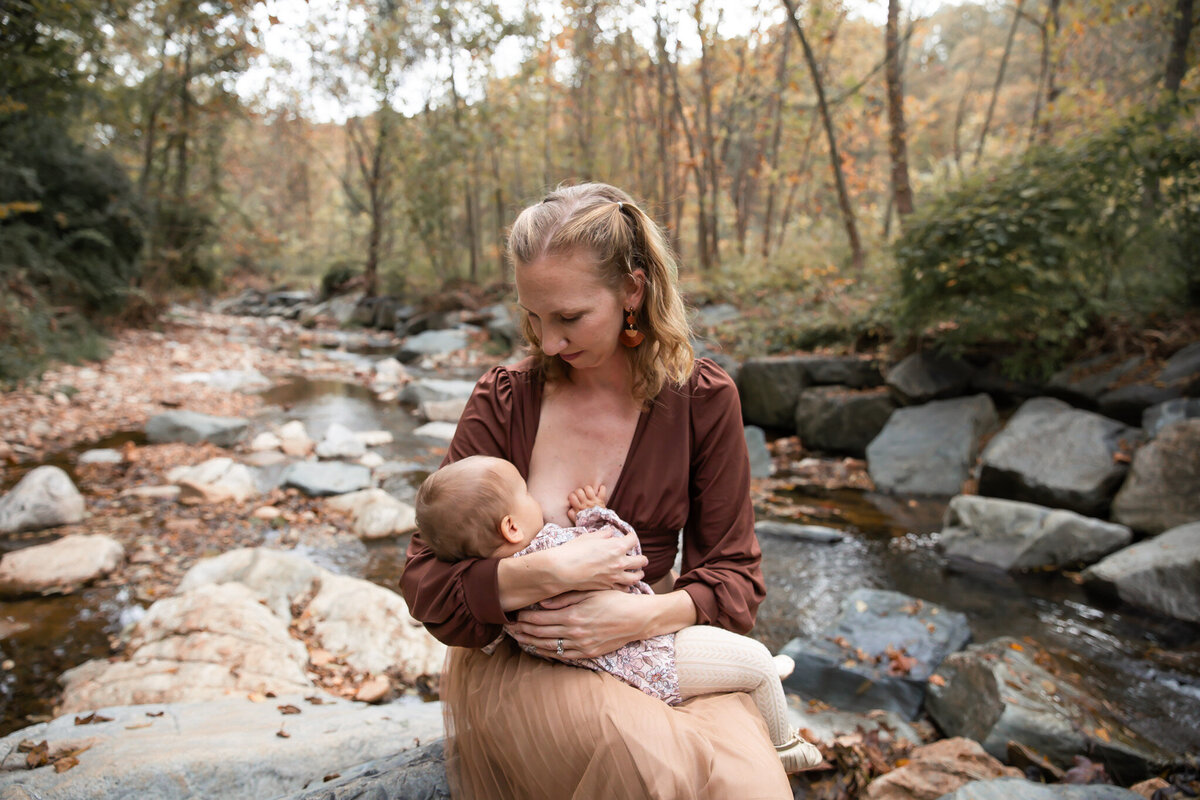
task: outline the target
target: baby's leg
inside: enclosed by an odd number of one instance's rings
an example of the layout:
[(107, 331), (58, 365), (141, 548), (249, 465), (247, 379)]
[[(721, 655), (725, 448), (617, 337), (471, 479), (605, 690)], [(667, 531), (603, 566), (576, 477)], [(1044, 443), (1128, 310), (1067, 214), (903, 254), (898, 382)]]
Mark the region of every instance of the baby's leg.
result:
[(706, 694), (736, 691), (749, 692), (767, 725), (769, 734), (788, 772), (815, 766), (823, 760), (817, 748), (799, 737), (788, 721), (786, 701), (778, 675), (776, 663), (765, 646), (754, 640), (714, 626), (695, 625), (679, 630), (675, 635), (676, 658), (681, 697), (686, 698)]

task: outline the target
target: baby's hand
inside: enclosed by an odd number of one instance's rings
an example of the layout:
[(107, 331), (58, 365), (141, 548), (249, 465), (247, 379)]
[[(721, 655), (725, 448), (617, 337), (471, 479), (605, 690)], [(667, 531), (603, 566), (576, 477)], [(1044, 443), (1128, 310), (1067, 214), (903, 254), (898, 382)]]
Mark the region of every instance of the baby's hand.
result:
[(572, 524), (575, 524), (578, 512), (595, 507), (605, 507), (607, 496), (607, 488), (602, 484), (597, 488), (590, 486), (585, 486), (571, 492), (568, 497), (569, 507), (567, 511), (567, 515)]

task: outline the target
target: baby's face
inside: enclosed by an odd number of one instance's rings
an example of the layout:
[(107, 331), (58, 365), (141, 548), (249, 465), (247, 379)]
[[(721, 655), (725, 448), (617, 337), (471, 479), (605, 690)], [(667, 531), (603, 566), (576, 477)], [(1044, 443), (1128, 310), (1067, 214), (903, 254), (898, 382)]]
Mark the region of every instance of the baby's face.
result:
[(523, 537), (522, 549), (529, 544), (544, 525), (544, 516), (539, 503), (530, 493), (526, 483), (512, 463), (504, 462), (500, 468), (504, 470), (504, 476), (511, 487), (512, 497), (509, 508), (509, 512)]

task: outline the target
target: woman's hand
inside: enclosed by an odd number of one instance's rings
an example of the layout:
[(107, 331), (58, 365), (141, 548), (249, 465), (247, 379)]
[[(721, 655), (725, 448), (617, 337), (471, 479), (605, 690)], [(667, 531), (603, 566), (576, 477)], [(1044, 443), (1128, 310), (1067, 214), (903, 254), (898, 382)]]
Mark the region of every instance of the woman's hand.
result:
[(613, 528), (604, 528), (599, 530), (586, 532), (572, 541), (550, 551), (554, 554), (556, 572), (563, 591), (578, 590), (597, 590), (628, 587), (641, 580), (648, 560), (644, 555), (634, 555), (629, 552), (639, 543), (635, 535), (613, 535)]
[[(654, 597), (613, 590), (569, 592), (543, 601), (544, 610), (523, 610), (518, 616), (518, 622), (509, 625), (508, 629), (521, 645), (531, 645), (548, 657), (579, 658), (599, 656), (612, 651), (629, 642), (646, 637), (645, 627), (651, 614)], [(557, 652), (559, 639), (563, 644), (562, 653)]]

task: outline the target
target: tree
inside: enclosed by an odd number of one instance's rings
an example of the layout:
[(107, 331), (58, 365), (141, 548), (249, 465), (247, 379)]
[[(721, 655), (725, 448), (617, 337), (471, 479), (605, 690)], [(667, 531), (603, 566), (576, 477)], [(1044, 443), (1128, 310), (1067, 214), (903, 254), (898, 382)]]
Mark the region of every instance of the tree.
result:
[(891, 161), (892, 189), (895, 206), (901, 221), (913, 211), (913, 196), (908, 174), (907, 141), (905, 128), (899, 35), (898, 34), (899, 0), (889, 0), (886, 28), (886, 77), (889, 125), (889, 153)]

